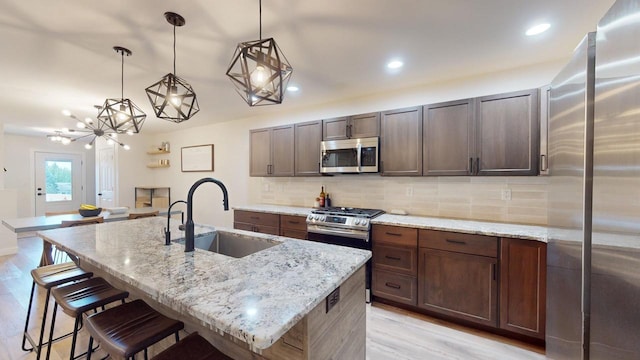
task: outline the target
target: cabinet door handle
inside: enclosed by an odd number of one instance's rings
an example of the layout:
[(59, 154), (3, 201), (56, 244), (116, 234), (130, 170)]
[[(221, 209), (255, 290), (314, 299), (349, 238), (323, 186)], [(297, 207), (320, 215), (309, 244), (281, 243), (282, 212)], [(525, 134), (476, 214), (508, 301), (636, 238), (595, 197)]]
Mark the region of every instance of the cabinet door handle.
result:
[(400, 289), (401, 287), (400, 285), (393, 283), (387, 282), (386, 281), (385, 286), (396, 289)]
[(466, 242), (464, 241), (450, 239), (446, 239), (446, 242), (460, 245), (466, 245)]
[(288, 223), (293, 224), (300, 224), (300, 222), (299, 221), (295, 221), (289, 220)]
[(494, 281), (498, 279), (497, 278), (496, 263), (492, 264), (492, 277)]
[(255, 216), (251, 216), (249, 217), (253, 220), (259, 220), (259, 217)]
[(477, 157), (476, 160), (476, 165), (475, 174), (477, 175), (479, 172), (479, 157)]
[(388, 256), (390, 255), (385, 255), (385, 258), (392, 260), (399, 261), (402, 259), (398, 257)]
[(546, 171), (548, 168), (547, 160), (547, 156), (544, 154), (542, 154), (541, 157), (541, 171)]
[(387, 235), (399, 237), (403, 235), (399, 233), (397, 233), (389, 232), (385, 232)]
[(471, 156), (469, 159), (469, 174), (473, 174), (473, 159)]

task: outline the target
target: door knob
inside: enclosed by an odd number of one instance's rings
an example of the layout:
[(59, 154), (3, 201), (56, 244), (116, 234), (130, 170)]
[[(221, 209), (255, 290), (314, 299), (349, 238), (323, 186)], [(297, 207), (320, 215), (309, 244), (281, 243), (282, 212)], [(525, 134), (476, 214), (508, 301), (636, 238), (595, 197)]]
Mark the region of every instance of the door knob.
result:
[(100, 196), (104, 195), (101, 193), (96, 194), (99, 196)]
[(44, 193), (38, 192), (37, 195), (38, 196), (46, 195), (46, 193)]

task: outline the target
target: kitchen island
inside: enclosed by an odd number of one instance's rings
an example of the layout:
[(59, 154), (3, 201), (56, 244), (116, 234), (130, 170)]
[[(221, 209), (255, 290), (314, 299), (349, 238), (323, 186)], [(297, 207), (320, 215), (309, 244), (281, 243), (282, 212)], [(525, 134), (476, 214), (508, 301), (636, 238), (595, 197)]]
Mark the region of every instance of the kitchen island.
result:
[[(348, 248), (244, 231), (200, 226), (195, 228), (196, 240), (215, 232), (275, 244), (271, 247), (240, 258), (235, 258), (196, 248), (195, 252), (185, 253), (183, 245), (176, 243), (165, 247), (163, 229), (166, 225), (166, 219), (156, 217), (137, 220), (41, 231), (37, 234), (47, 241), (77, 256), (82, 267), (104, 277), (114, 285), (130, 291), (133, 297), (142, 298), (161, 312), (184, 321), (186, 331), (198, 331), (222, 351), (235, 358), (311, 359), (316, 358), (364, 358), (366, 330), (364, 265), (371, 255), (369, 251)], [(183, 237), (184, 233), (178, 229), (179, 222), (172, 220), (171, 231), (173, 241)]]

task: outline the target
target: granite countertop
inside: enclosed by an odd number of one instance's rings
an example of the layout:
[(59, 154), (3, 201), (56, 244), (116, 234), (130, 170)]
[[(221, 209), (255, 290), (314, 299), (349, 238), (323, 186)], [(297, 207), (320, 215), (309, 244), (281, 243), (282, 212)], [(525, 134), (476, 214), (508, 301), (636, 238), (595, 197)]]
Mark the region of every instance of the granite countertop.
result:
[(281, 214), (287, 215), (306, 216), (312, 212), (313, 208), (297, 207), (292, 206), (272, 205), (268, 205), (256, 205), (238, 206), (234, 206), (233, 209), (235, 210), (252, 211), (268, 213)]
[[(172, 308), (184, 315), (193, 317), (212, 330), (229, 334), (249, 344), (250, 349), (258, 352), (269, 347), (306, 315), (338, 286), (365, 264), (372, 254), (368, 251), (244, 231), (196, 225), (196, 237), (216, 231), (233, 233), (239, 236), (279, 243), (278, 245), (238, 259), (199, 249), (185, 254), (183, 245), (177, 244), (165, 246), (163, 229), (166, 225), (166, 218), (155, 217), (135, 220), (39, 231), (39, 236), (69, 252), (78, 255), (81, 264), (87, 262), (141, 290), (154, 300)], [(171, 233), (174, 240), (185, 236), (178, 228), (179, 222), (171, 220)]]
[(449, 231), (483, 235), (514, 238), (547, 242), (547, 228), (540, 226), (489, 222), (469, 220), (452, 219), (384, 214), (373, 219), (371, 224), (378, 224), (400, 226), (443, 231)]
[[(493, 236), (499, 236), (547, 242), (547, 228), (542, 226), (513, 224), (482, 221), (453, 219), (429, 217), (383, 214), (371, 220), (372, 224), (390, 225), (426, 229), (466, 233)], [(313, 209), (310, 208), (274, 205), (248, 205), (246, 206), (233, 207), (237, 210), (253, 211), (292, 215), (307, 216)]]

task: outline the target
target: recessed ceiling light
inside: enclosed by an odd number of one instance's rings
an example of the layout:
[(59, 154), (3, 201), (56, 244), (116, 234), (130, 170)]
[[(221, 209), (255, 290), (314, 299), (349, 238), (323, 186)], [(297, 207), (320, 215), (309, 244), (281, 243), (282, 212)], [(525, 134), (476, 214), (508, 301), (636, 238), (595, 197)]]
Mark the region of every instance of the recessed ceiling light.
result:
[(71, 112), (69, 110), (65, 109), (63, 111), (62, 109), (62, 114), (65, 116), (70, 116), (71, 114)]
[(546, 31), (552, 26), (548, 23), (543, 23), (534, 26), (528, 29), (525, 34), (528, 36), (531, 36), (540, 34)]
[(397, 69), (402, 67), (403, 66), (403, 62), (399, 60), (392, 60), (394, 61), (390, 61), (387, 65), (387, 68), (392, 69)]
[(300, 89), (296, 86), (291, 85), (293, 86), (287, 86), (287, 91), (294, 92), (300, 91), (298, 90)]

